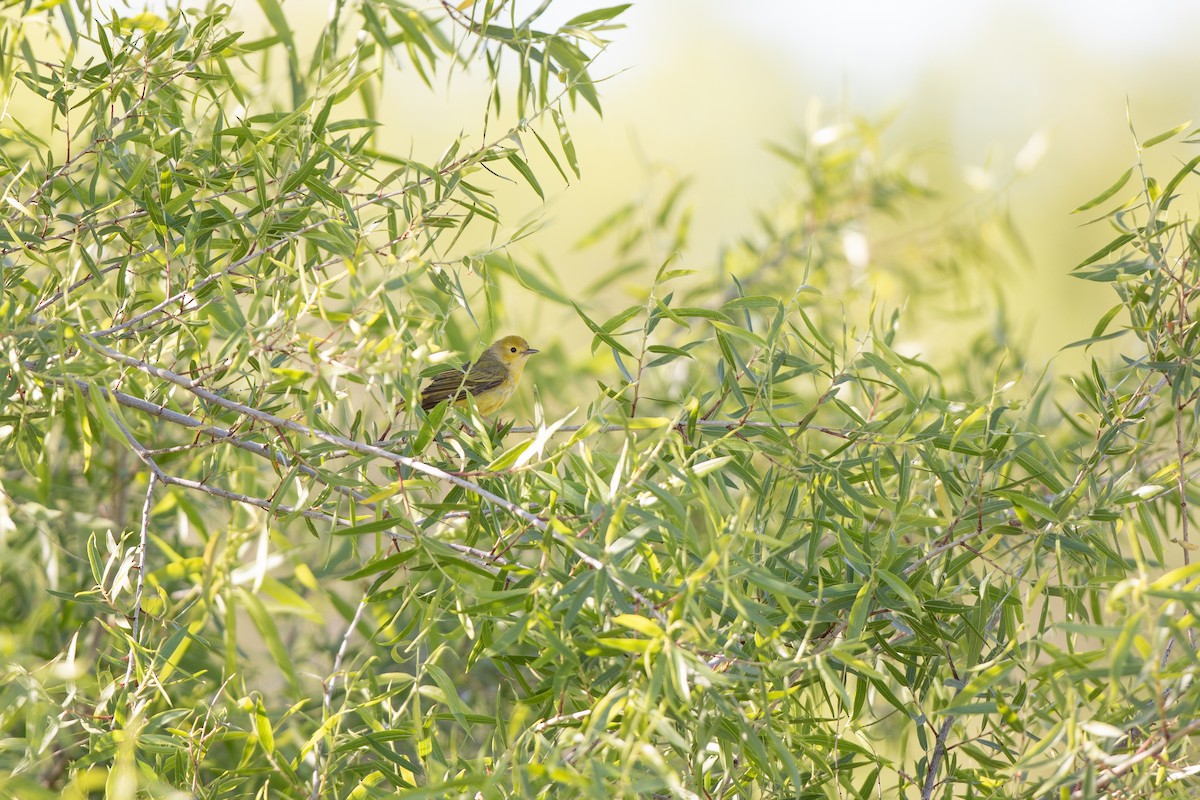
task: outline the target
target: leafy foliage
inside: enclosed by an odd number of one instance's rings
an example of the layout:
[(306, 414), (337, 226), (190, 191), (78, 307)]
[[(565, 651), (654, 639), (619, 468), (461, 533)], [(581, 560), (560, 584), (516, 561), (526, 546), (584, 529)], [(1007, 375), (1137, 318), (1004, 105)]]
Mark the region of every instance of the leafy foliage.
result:
[[(85, 3), (9, 11), (0, 72), (10, 112), (1, 131), (4, 405), (0, 413), (0, 771), (7, 796), (390, 797), (900, 797), (1191, 796), (1197, 709), (1190, 523), (1198, 389), (1193, 367), (1197, 235), (1172, 206), (1198, 162), (1192, 159), (1162, 188), (1138, 166), (1080, 211), (1105, 205), (1139, 174), (1140, 192), (1105, 217), (1116, 237), (1076, 273), (1112, 285), (1120, 300), (1079, 346), (1125, 336), (1132, 352), (1061, 384), (1028, 375), (1019, 355), (989, 331), (946, 366), (913, 355), (900, 302), (936, 283), (972, 286), (1009, 229), (1001, 210), (913, 234), (902, 223), (927, 195), (903, 158), (884, 157), (869, 123), (816, 127), (779, 151), (795, 191), (709, 270), (678, 259), (690, 226), (684, 183), (608, 215), (584, 241), (615, 266), (574, 295), (511, 253), (494, 187), (511, 179), (543, 197), (549, 181), (580, 175), (567, 124), (577, 102), (600, 110), (591, 61), (624, 7), (590, 11), (551, 31), (504, 1), (418, 9), (388, 0), (339, 5), (305, 59), (282, 6), (262, 0), (270, 35), (249, 43), (232, 31), (228, 8), (103, 20)], [(493, 333), (502, 290), (541, 298), (579, 317), (592, 342), (552, 342), (532, 428), (483, 419), (470, 408), (412, 411), (421, 374)], [(413, 70), (432, 88), (442, 72), (488, 83), (484, 136), (462, 136), (428, 162), (388, 151), (374, 121), (385, 64)], [(613, 285), (634, 293), (634, 303), (614, 310)]]

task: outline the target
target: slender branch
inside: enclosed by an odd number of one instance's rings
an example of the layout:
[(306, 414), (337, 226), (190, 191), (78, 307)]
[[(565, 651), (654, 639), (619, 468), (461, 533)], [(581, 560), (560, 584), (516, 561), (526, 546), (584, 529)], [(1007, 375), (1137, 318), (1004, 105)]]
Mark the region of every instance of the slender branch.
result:
[(1188, 480), (1186, 465), (1187, 451), (1184, 444), (1184, 431), (1183, 416), (1186, 405), (1181, 402), (1177, 405), (1175, 418), (1176, 428), (1176, 443), (1178, 459), (1177, 487), (1179, 494), (1179, 509), (1181, 524), (1181, 547), (1183, 554), (1183, 561), (1185, 566), (1190, 564), (1189, 515), (1186, 491)]
[[(323, 700), (322, 704), (323, 712), (323, 724), (327, 724), (332, 704), (332, 697), (348, 646), (349, 641), (368, 602), (368, 595), (364, 593), (342, 638), (340, 646), (335, 656), (332, 672), (324, 684)], [(320, 767), (321, 757), (321, 744), (322, 738), (317, 739), (314, 743), (313, 755), (316, 766), (313, 775), (311, 796), (312, 800), (318, 800), (323, 781), (324, 773)], [(326, 768), (332, 764), (332, 748), (329, 754), (329, 763)]]
[[(306, 464), (293, 462), (286, 453), (240, 437), (231, 430), (207, 423), (188, 415), (122, 392), (101, 387), (95, 387), (81, 380), (50, 377), (43, 376), (42, 380), (59, 385), (72, 384), (86, 397), (95, 389), (104, 398), (113, 400), (122, 406), (136, 410), (194, 430), (215, 440), (261, 457), (282, 468), (289, 469), (294, 466), (300, 473), (357, 502), (364, 508), (376, 511), (377, 505), (368, 501), (366, 495), (347, 487), (327, 481), (318, 471)], [(146, 450), (147, 454), (161, 455), (177, 448)], [(418, 525), (425, 521), (425, 517), (413, 517), (413, 522)], [(181, 449), (193, 448), (195, 444), (182, 446)], [(26, 363), (25, 367), (33, 369), (33, 365)]]
[(955, 719), (955, 715), (949, 715), (943, 722), (938, 732), (931, 757), (927, 766), (926, 774), (921, 795), (922, 800), (930, 800), (936, 784), (936, 779), (945, 748), (946, 741)]
[[(1200, 721), (1195, 721), (1169, 735), (1163, 734), (1152, 744), (1144, 745), (1138, 751), (1114, 765), (1104, 767), (1105, 772), (1096, 779), (1094, 786), (1095, 791), (1103, 791), (1139, 763), (1162, 753), (1173, 740), (1177, 741), (1194, 734), (1200, 731)], [(1083, 789), (1079, 787), (1070, 794), (1071, 800), (1082, 800), (1086, 796)]]
[[(696, 420), (694, 424), (698, 428), (734, 431), (745, 428), (771, 430), (811, 430), (836, 438), (873, 445), (902, 447), (914, 444), (893, 439), (889, 439), (877, 434), (854, 429), (842, 429), (799, 423), (734, 420)], [(378, 447), (393, 447), (409, 441), (407, 434), (396, 437), (377, 440), (373, 444)], [(630, 430), (626, 424), (605, 424), (595, 430), (596, 434), (623, 432)], [(507, 430), (512, 433), (523, 434), (542, 433), (547, 429), (536, 426), (514, 426)], [(548, 435), (577, 432), (586, 428), (586, 425), (564, 425), (551, 430)], [(453, 473), (462, 476), (469, 475), (484, 476), (506, 473), (478, 471)], [(351, 455), (350, 451), (336, 450), (326, 453), (327, 458), (337, 458)], [(671, 429), (683, 432), (691, 423), (681, 421), (670, 424)]]
[[(947, 749), (946, 742), (957, 715), (952, 713), (946, 717), (939, 729), (927, 767), (921, 795), (922, 800), (930, 800), (936, 787), (938, 771)], [(989, 636), (999, 622), (1004, 604), (1012, 594), (1015, 587), (1015, 582), (995, 606), (995, 610), (988, 620), (983, 629), (983, 638)], [(955, 677), (959, 678), (958, 671), (954, 665), (947, 645), (947, 656), (950, 660), (950, 667)], [(955, 692), (954, 697), (958, 697), (965, 687), (961, 684)]]
[[(1147, 408), (1157, 395), (1158, 391), (1168, 382), (1166, 376), (1160, 376), (1153, 387), (1147, 388), (1152, 374), (1147, 373), (1136, 390), (1132, 393), (1121, 415), (1111, 418), (1109, 428), (1115, 428), (1140, 415)], [(1108, 455), (1100, 451), (1098, 445), (1094, 445), (1092, 453), (1088, 458), (1082, 460), (1080, 468), (1070, 487), (1059, 494), (1064, 497), (1071, 496), (1088, 477), (1096, 472), (1108, 459)], [(1100, 439), (1102, 429), (1097, 429), (1096, 440)]]
[(142, 510), (139, 541), (135, 569), (137, 574), (132, 622), (131, 642), (126, 674), (124, 683), (127, 687), (132, 679), (140, 631), (140, 619), (145, 580), (145, 561), (153, 493), (158, 479), (158, 474), (151, 470), (149, 477)]
[[(120, 256), (116, 262), (94, 272), (90, 272), (70, 286), (57, 291), (37, 304), (30, 316), (32, 322), (37, 323), (39, 319), (37, 315), (46, 308), (59, 300), (66, 294), (77, 290), (92, 280), (98, 275), (103, 275), (119, 269), (127, 263), (127, 256)], [(162, 245), (154, 245), (149, 251), (160, 249)]]
[(548, 523), (528, 511), (472, 482), (412, 458), (398, 454), (274, 415), (216, 394), (192, 380), (170, 370), (152, 365), (140, 359), (121, 353), (98, 342), (91, 335), (79, 334), (79, 338), (98, 353), (112, 360), (178, 386), (208, 402), (278, 429), (286, 430), (333, 444), (359, 454), (373, 456), (455, 485), (506, 511), (541, 531), (547, 531)]
[(535, 732), (540, 733), (552, 727), (567, 725), (584, 721), (590, 717), (593, 712), (593, 708), (587, 708), (573, 713), (557, 715), (543, 719), (535, 724), (532, 729)]
[[(1177, 403), (1175, 416), (1176, 438), (1176, 451), (1178, 459), (1177, 490), (1179, 494), (1179, 509), (1181, 529), (1180, 547), (1182, 551), (1184, 566), (1190, 565), (1191, 555), (1189, 505), (1186, 494), (1188, 479), (1186, 464), (1190, 451), (1184, 444), (1184, 424), (1183, 419), (1186, 403), (1182, 402)], [(1167, 663), (1174, 637), (1169, 640), (1163, 658), (1163, 666)], [(1196, 645), (1195, 632), (1189, 627), (1188, 632), (1188, 639), (1194, 651)]]
[(192, 774), (191, 791), (193, 797), (199, 797), (198, 783), (203, 752), (207, 748), (209, 740), (224, 723), (217, 722), (211, 731), (208, 727), (220, 696), (235, 677), (235, 673), (227, 675), (208, 703), (203, 720), (199, 724), (199, 734), (196, 733), (196, 723), (193, 722), (189, 737), (189, 760)]
[[(525, 509), (487, 490), (475, 483), (414, 459), (274, 415), (218, 395), (183, 376), (104, 346), (85, 333), (78, 337), (100, 354), (152, 376), (174, 384), (211, 403), (277, 428), (291, 431), (337, 445), (350, 451), (383, 459), (455, 485), (506, 511), (542, 532), (550, 531), (548, 523)], [(121, 425), (137, 456), (159, 473), (159, 480), (269, 509), (301, 514), (306, 517), (336, 522), (335, 518), (323, 512), (279, 506), (260, 498), (253, 498), (199, 482), (167, 475), (155, 463), (146, 449)], [(667, 619), (648, 598), (608, 569), (604, 562), (578, 549), (573, 541), (555, 533), (556, 540), (570, 547), (577, 557), (590, 568), (605, 573), (665, 626)], [(486, 562), (493, 565), (498, 559), (490, 557)]]
[[(978, 523), (967, 533), (948, 541), (943, 540), (942, 544), (936, 546), (905, 567), (901, 574), (907, 576), (915, 572), (922, 566), (942, 553), (956, 548), (977, 537), (981, 536), (984, 532), (983, 526)], [(956, 519), (947, 529), (952, 530), (962, 518), (961, 512)]]
[[(260, 508), (282, 516), (294, 514), (330, 523), (334, 526), (343, 525), (344, 519), (318, 510), (301, 508), (275, 503), (266, 499), (235, 492), (198, 481), (178, 477), (165, 472), (152, 457), (149, 450), (136, 438), (116, 413), (110, 411), (110, 417), (121, 431), (134, 453), (151, 471), (158, 481), (166, 485), (174, 485)], [(493, 574), (498, 574), (502, 568), (511, 566), (511, 562), (487, 552), (460, 544), (447, 542), (446, 545), (468, 560)], [(394, 539), (412, 543), (416, 540), (410, 533), (389, 530), (388, 534)]]
[[(732, 420), (700, 420), (695, 421), (695, 427), (725, 430), (734, 430), (744, 428), (773, 430), (778, 429), (788, 430), (801, 429), (808, 429), (838, 438), (855, 440), (871, 436), (873, 442), (892, 444), (904, 444), (897, 441), (882, 439), (876, 435), (859, 430), (840, 429), (823, 426), (806, 425), (802, 422), (775, 422)], [(609, 433), (629, 430), (628, 425), (618, 424), (605, 424), (596, 430), (596, 433)], [(515, 426), (508, 430), (513, 433), (537, 433), (541, 430), (535, 426)], [(556, 429), (553, 433), (574, 432), (584, 429), (586, 425), (565, 425)], [(671, 427), (683, 428), (690, 424), (682, 421)], [(393, 442), (398, 440), (387, 440)]]
[[(377, 456), (437, 477), (443, 476), (452, 483), (475, 493), (485, 500), (528, 521), (540, 530), (546, 530), (546, 523), (539, 518), (467, 480), (406, 457), (294, 423), (224, 399), (200, 389), (196, 395), (236, 411), (246, 407), (252, 417), (279, 428), (284, 428), (339, 444), (347, 451)], [(188, 427), (285, 467), (293, 464), (284, 453), (238, 437), (230, 431), (122, 392), (89, 385), (81, 381), (69, 379), (85, 395), (94, 390), (124, 406)], [(153, 459), (153, 452), (134, 439), (123, 424), (118, 422), (136, 455), (150, 466), (159, 481), (264, 509), (284, 516), (294, 514), (336, 525), (345, 524), (343, 519), (322, 511), (298, 508), (235, 492), (198, 481), (176, 477), (163, 471)], [(455, 543), (446, 544), (473, 563), (495, 573), (512, 564), (497, 554)], [(352, 496), (366, 508), (376, 510), (376, 505), (363, 499), (360, 493), (325, 481), (317, 471), (300, 463), (296, 468), (304, 474), (335, 490)], [(121, 355), (121, 362), (146, 365), (149, 374), (164, 377), (161, 373), (174, 376), (169, 382), (188, 388), (189, 379)], [(637, 601), (659, 615), (650, 601), (637, 590), (614, 578)], [(605, 563), (575, 549), (578, 557), (592, 569), (606, 570)], [(411, 543), (415, 540), (411, 534), (388, 530), (392, 538)], [(412, 517), (412, 524), (420, 525), (426, 517)], [(45, 378), (49, 382), (63, 384), (67, 379)], [(453, 513), (440, 515), (443, 519), (460, 515)], [(92, 342), (103, 352), (109, 349)]]

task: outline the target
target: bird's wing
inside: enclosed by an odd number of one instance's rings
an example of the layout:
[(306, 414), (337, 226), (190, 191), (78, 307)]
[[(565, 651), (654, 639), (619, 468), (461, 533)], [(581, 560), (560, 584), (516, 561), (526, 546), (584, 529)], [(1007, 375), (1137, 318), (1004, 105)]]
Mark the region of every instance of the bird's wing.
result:
[(456, 397), (465, 386), (465, 370), (461, 368), (451, 368), (433, 376), (421, 392), (421, 409), (428, 411), (444, 400)]
[(433, 376), (421, 395), (421, 405), (423, 410), (429, 411), (442, 401), (461, 397), (464, 389), (469, 394), (476, 395), (498, 387), (503, 383), (504, 374), (485, 374), (485, 370), (474, 370), (472, 365), (467, 368), (452, 368)]

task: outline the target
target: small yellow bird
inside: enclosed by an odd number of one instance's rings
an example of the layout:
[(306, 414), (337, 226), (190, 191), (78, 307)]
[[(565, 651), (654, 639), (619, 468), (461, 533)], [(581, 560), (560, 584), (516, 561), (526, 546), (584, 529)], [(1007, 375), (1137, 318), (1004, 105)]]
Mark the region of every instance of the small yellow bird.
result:
[(489, 416), (501, 408), (514, 394), (528, 358), (539, 351), (530, 347), (524, 338), (517, 336), (506, 336), (496, 341), (473, 363), (465, 367), (453, 368), (433, 376), (421, 392), (420, 403), (423, 410), (429, 411), (442, 401), (451, 400), (457, 405), (466, 406), (466, 397), (470, 394), (479, 413)]

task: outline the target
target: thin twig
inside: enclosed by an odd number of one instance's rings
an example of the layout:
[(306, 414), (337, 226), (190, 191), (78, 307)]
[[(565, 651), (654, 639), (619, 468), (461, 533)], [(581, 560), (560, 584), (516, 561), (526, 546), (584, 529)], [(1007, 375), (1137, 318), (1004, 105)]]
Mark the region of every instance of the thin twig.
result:
[(192, 785), (191, 789), (193, 797), (199, 797), (198, 782), (202, 757), (201, 748), (207, 746), (208, 740), (216, 733), (217, 725), (213, 728), (212, 733), (208, 732), (208, 726), (219, 698), (229, 684), (234, 678), (236, 674), (228, 674), (207, 705), (204, 718), (200, 723), (200, 735), (195, 734), (196, 726), (194, 722), (188, 739), (190, 743), (189, 750), (189, 757), (192, 773)]
[[(231, 430), (207, 423), (188, 415), (122, 392), (101, 387), (95, 387), (81, 380), (43, 377), (46, 382), (60, 385), (73, 384), (86, 398), (94, 390), (107, 399), (115, 400), (118, 404), (194, 430), (217, 441), (259, 456), (282, 468), (289, 469), (294, 466), (300, 473), (317, 481), (334, 491), (352, 499), (368, 510), (377, 510), (377, 505), (368, 501), (367, 496), (348, 487), (327, 481), (318, 471), (306, 464), (293, 462), (286, 453), (240, 437)], [(156, 455), (166, 454), (176, 448), (146, 449), (147, 454)], [(425, 517), (413, 517), (412, 522), (418, 526), (425, 521)], [(197, 446), (193, 444), (181, 447), (185, 449)], [(27, 368), (34, 369), (33, 365), (26, 363)]]
[[(694, 427), (733, 431), (745, 428), (771, 430), (810, 430), (844, 440), (872, 445), (904, 447), (913, 446), (917, 442), (907, 442), (886, 438), (881, 435), (856, 429), (840, 429), (803, 423), (771, 422), (736, 420), (695, 420)], [(410, 431), (400, 436), (376, 440), (372, 443), (378, 447), (390, 448), (407, 443)], [(606, 424), (596, 428), (595, 433), (600, 434), (630, 431), (627, 424)], [(523, 434), (542, 433), (546, 429), (535, 426), (516, 426), (506, 429), (511, 433)], [(563, 432), (572, 433), (585, 429), (587, 425), (564, 425), (551, 430), (548, 435), (556, 435)], [(455, 472), (456, 475), (492, 476), (512, 472), (508, 470), (504, 473), (491, 471)], [(324, 455), (330, 459), (351, 456), (351, 450), (333, 450)], [(692, 422), (671, 422), (670, 428), (683, 433)]]
[(549, 529), (546, 522), (517, 505), (491, 492), (476, 484), (421, 461), (274, 415), (214, 393), (196, 382), (170, 370), (150, 364), (142, 360), (119, 352), (100, 343), (87, 334), (79, 334), (79, 338), (97, 352), (112, 360), (183, 388), (203, 400), (270, 426), (324, 441), (363, 455), (373, 456), (455, 485), (506, 511), (541, 531)]
[(158, 479), (157, 473), (150, 471), (141, 517), (140, 532), (135, 568), (137, 574), (132, 621), (131, 644), (124, 684), (128, 686), (131, 682), (139, 639), (141, 610), (145, 579), (145, 561), (153, 493)]
[[(151, 376), (181, 387), (203, 400), (278, 429), (287, 430), (336, 445), (350, 451), (379, 458), (455, 485), (504, 510), (542, 532), (551, 532), (548, 523), (520, 506), (487, 490), (475, 483), (415, 459), (274, 415), (216, 394), (192, 380), (170, 370), (156, 366), (103, 345), (87, 334), (79, 334), (80, 340), (105, 357)], [(139, 458), (156, 470), (163, 482), (194, 489), (225, 498), (258, 506), (274, 512), (292, 513), (336, 523), (338, 519), (321, 511), (288, 507), (191, 480), (168, 475), (155, 463), (148, 450), (133, 438), (131, 433), (118, 421)], [(648, 598), (609, 569), (605, 563), (579, 549), (573, 539), (552, 531), (555, 540), (569, 547), (580, 560), (591, 569), (605, 573), (662, 624), (667, 624), (667, 619)], [(488, 557), (483, 560), (494, 570), (499, 570), (494, 565), (503, 559)]]
[[(1164, 734), (1153, 744), (1144, 744), (1138, 751), (1121, 761), (1111, 766), (1103, 766), (1104, 773), (1097, 778), (1092, 787), (1097, 792), (1104, 790), (1139, 763), (1162, 753), (1172, 741), (1179, 741), (1200, 731), (1200, 721), (1195, 721), (1168, 735)], [(1083, 800), (1086, 795), (1082, 787), (1071, 792), (1071, 800)]]
[(1176, 442), (1179, 467), (1177, 477), (1177, 486), (1179, 494), (1179, 508), (1181, 523), (1181, 546), (1183, 553), (1183, 561), (1185, 566), (1190, 564), (1189, 516), (1186, 489), (1188, 481), (1186, 466), (1186, 460), (1188, 453), (1184, 445), (1184, 433), (1183, 416), (1186, 405), (1179, 403), (1176, 409)]
[[(332, 704), (332, 696), (336, 685), (337, 677), (342, 670), (342, 664), (348, 647), (349, 641), (368, 602), (368, 596), (365, 592), (342, 638), (340, 646), (335, 656), (332, 672), (325, 682), (323, 696), (323, 724), (327, 724)], [(321, 744), (322, 738), (318, 738), (314, 743), (313, 751), (315, 767), (313, 775), (311, 796), (312, 800), (318, 800), (323, 780), (323, 773), (320, 766), (321, 756)], [(328, 756), (332, 764), (332, 749)]]
[[(937, 783), (937, 776), (941, 762), (947, 749), (946, 742), (957, 715), (950, 712), (943, 722), (938, 732), (927, 766), (921, 796), (922, 800), (930, 800)], [(1014, 586), (1010, 586), (1006, 593), (995, 606), (995, 610), (988, 620), (983, 629), (983, 638), (989, 636), (999, 621), (1006, 601), (1013, 592)], [(956, 679), (960, 677), (951, 658), (950, 665)], [(954, 697), (958, 697), (966, 686), (960, 685), (956, 691)], [(949, 657), (949, 650), (947, 646), (947, 656)]]
[[(968, 532), (952, 540), (942, 542), (905, 567), (901, 574), (905, 576), (911, 575), (922, 566), (942, 553), (956, 548), (985, 533), (982, 525), (978, 523)], [(961, 512), (948, 529), (952, 531), (962, 517)]]
[[(335, 526), (343, 525), (345, 520), (330, 514), (312, 509), (306, 509), (275, 503), (266, 499), (235, 492), (198, 481), (178, 477), (165, 472), (150, 455), (149, 451), (132, 433), (116, 413), (110, 412), (110, 417), (121, 431), (136, 456), (147, 465), (160, 482), (167, 485), (174, 485), (264, 509), (281, 516), (297, 515), (330, 523)], [(482, 550), (447, 541), (447, 546), (471, 562), (493, 574), (498, 574), (503, 568), (511, 566), (511, 562)], [(416, 539), (407, 532), (389, 530), (388, 536), (412, 544)]]
[(928, 764), (921, 795), (922, 800), (930, 800), (936, 784), (936, 778), (945, 749), (945, 744), (955, 719), (955, 715), (948, 715), (938, 732), (931, 757)]
[[(902, 444), (905, 443), (881, 438), (876, 434), (860, 430), (834, 428), (823, 426), (807, 425), (802, 422), (773, 422), (738, 420), (707, 420), (699, 419), (694, 422), (695, 427), (728, 430), (744, 428), (773, 430), (777, 429), (790, 430), (803, 428), (838, 438), (855, 440), (869, 438), (871, 443)], [(629, 426), (624, 424), (605, 424), (597, 429), (595, 433), (609, 433), (629, 430)], [(536, 433), (541, 431), (537, 426), (514, 426), (508, 430), (512, 433)], [(565, 425), (556, 429), (553, 433), (577, 432), (587, 426), (583, 425)], [(691, 423), (681, 421), (671, 426), (675, 428), (685, 428)], [(398, 440), (387, 440), (392, 443)]]

